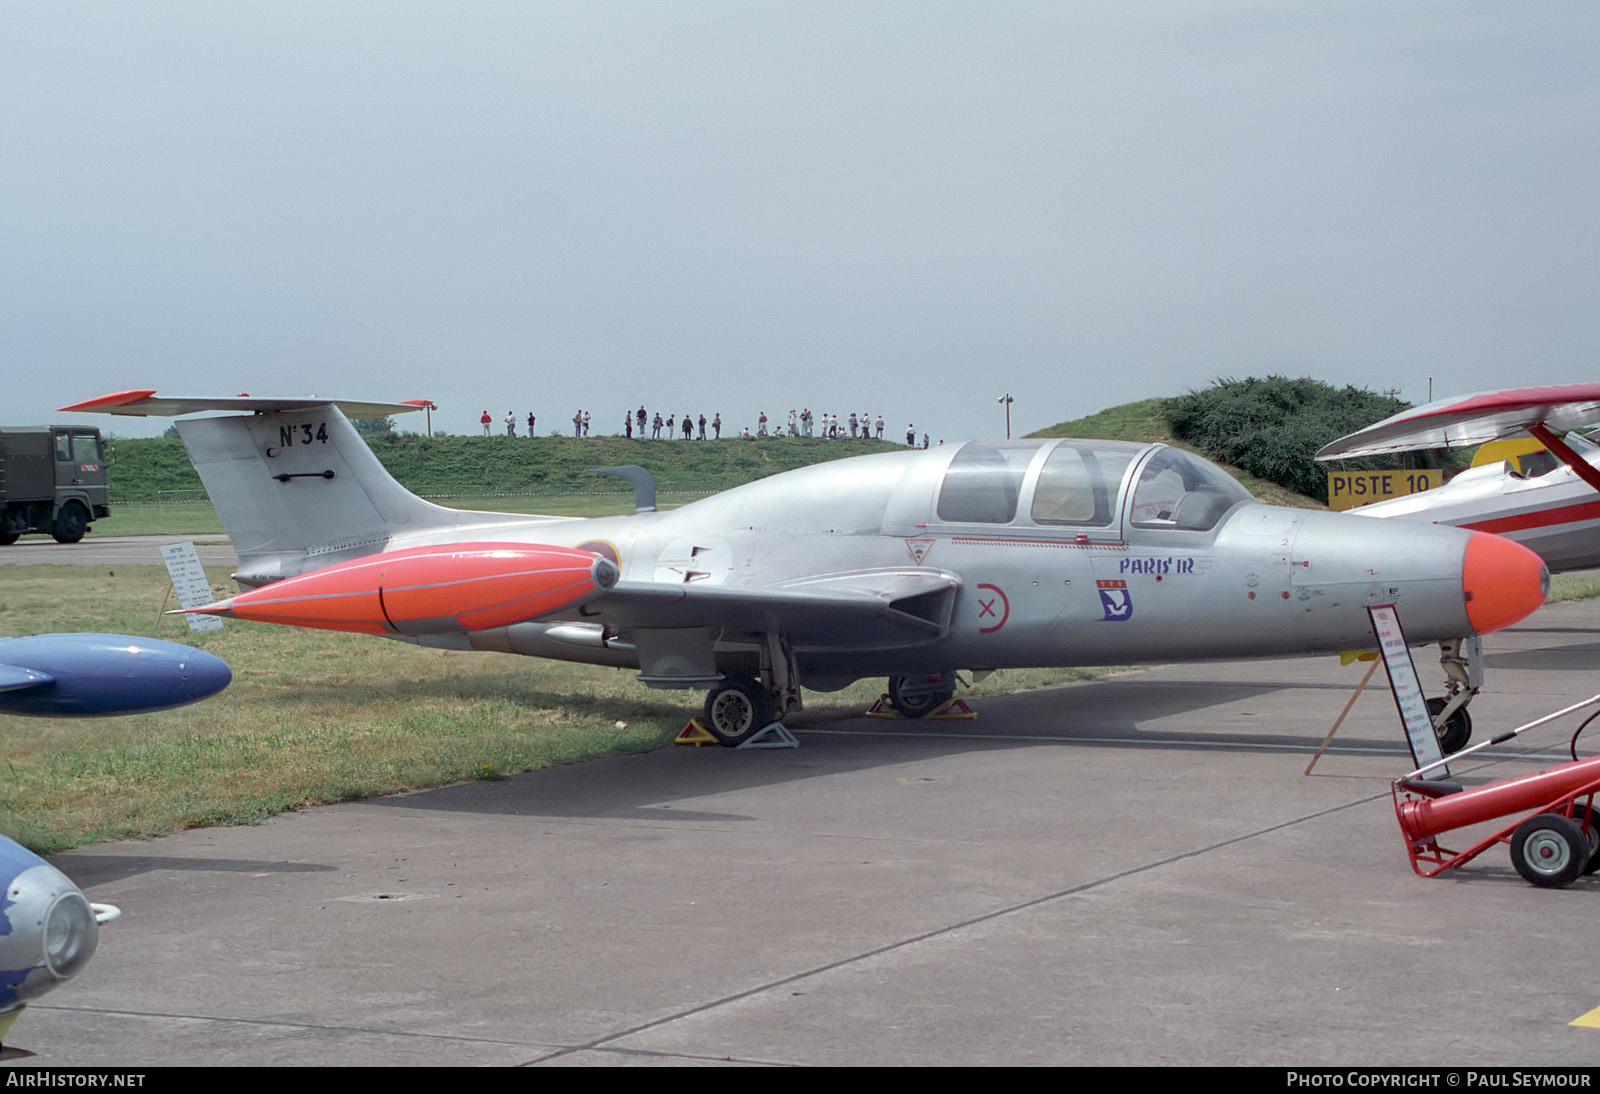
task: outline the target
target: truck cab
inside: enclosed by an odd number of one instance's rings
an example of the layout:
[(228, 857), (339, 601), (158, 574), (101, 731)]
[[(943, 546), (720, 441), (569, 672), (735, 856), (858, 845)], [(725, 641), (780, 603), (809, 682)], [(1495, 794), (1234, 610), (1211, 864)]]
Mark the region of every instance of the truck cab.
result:
[(99, 430), (81, 426), (42, 426), (34, 427), (0, 427), (0, 545), (10, 545), (26, 532), (50, 533), (59, 543), (74, 543), (80, 541), (93, 520), (108, 516), (107, 475)]

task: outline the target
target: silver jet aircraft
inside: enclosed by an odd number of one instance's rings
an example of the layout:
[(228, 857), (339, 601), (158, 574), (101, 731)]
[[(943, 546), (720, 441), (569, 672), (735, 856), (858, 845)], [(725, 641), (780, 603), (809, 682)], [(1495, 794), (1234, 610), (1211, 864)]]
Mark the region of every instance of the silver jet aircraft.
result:
[(225, 409), (247, 413), (183, 420), (177, 426), (238, 553), (240, 594), (202, 612), (380, 635), (445, 649), (490, 650), (636, 669), (649, 687), (706, 689), (705, 724), (720, 741), (733, 746), (801, 706), (800, 685), (828, 692), (865, 677), (886, 676), (893, 706), (906, 717), (926, 715), (954, 693), (958, 671), (1280, 656), (1374, 647), (1367, 606), (1395, 603), (1411, 643), (1459, 643), (1520, 620), (1543, 603), (1548, 573), (1532, 552), (1494, 535), (1259, 504), (1222, 469), (1170, 446), (1086, 440), (991, 441), (843, 459), (766, 478), (668, 512), (656, 512), (649, 476), (639, 469), (611, 469), (635, 480), (636, 513), (576, 520), (451, 510), (414, 497), (386, 472), (341, 412), (378, 417), (414, 407), (304, 399), (166, 399), (135, 390), (65, 408), (98, 413), (172, 414)]

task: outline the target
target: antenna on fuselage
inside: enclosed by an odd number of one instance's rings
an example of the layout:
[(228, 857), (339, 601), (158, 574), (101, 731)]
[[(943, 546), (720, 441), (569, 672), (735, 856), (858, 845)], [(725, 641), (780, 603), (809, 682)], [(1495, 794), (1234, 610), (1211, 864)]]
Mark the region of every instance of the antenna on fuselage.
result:
[(624, 465), (614, 467), (590, 469), (592, 473), (614, 476), (630, 482), (634, 489), (636, 513), (657, 511), (655, 486), (651, 474), (645, 469), (636, 465)]

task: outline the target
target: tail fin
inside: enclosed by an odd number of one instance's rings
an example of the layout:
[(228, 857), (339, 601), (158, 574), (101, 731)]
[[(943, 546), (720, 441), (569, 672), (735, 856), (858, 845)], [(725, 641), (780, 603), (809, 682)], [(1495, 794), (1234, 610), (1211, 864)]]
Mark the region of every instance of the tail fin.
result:
[(504, 521), (504, 515), (465, 513), (429, 503), (409, 492), (387, 472), (338, 407), (329, 403), (300, 408), (259, 412), (251, 415), (181, 420), (176, 425), (240, 559), (236, 580), (248, 588), (382, 550), (393, 538)]

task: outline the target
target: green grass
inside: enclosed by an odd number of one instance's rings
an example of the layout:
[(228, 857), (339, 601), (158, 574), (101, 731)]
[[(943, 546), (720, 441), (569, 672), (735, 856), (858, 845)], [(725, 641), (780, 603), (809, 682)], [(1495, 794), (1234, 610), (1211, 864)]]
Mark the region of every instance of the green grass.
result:
[(1164, 415), (1166, 399), (1159, 398), (1135, 402), (1107, 409), (1085, 417), (1059, 423), (1031, 433), (1029, 437), (1049, 438), (1066, 437), (1127, 440), (1148, 443), (1174, 443), (1174, 437)]
[[(500, 655), (435, 651), (371, 638), (229, 621), (221, 632), (190, 638), (181, 618), (158, 615), (167, 589), (166, 574), (157, 567), (120, 567), (113, 571), (47, 566), (8, 569), (0, 632), (33, 634), (44, 617), (52, 629), (128, 632), (188, 642), (222, 656), (234, 669), (234, 683), (220, 695), (193, 707), (137, 717), (73, 720), (0, 717), (6, 775), (0, 785), (0, 829), (43, 853), (110, 838), (153, 835), (195, 825), (256, 822), (284, 809), (393, 792), (561, 763), (608, 753), (656, 748), (670, 739), (687, 715), (677, 699), (634, 685), (631, 673)], [(225, 572), (209, 574), (218, 592), (227, 593)]]
[[(50, 630), (127, 632), (186, 642), (221, 656), (233, 669), (234, 681), (221, 695), (187, 708), (140, 716), (79, 720), (0, 717), (0, 830), (43, 854), (107, 839), (153, 836), (187, 827), (258, 822), (283, 810), (509, 774), (609, 754), (661, 748), (700, 709), (701, 692), (654, 692), (635, 682), (634, 672), (496, 654), (437, 651), (368, 637), (229, 620), (222, 631), (191, 637), (182, 618), (162, 614), (168, 581), (160, 567), (99, 568), (30, 566), (4, 569), (6, 596), (0, 606), (0, 635)], [(809, 693), (799, 725), (860, 712), (880, 693), (883, 681), (871, 681), (831, 694)], [(981, 682), (972, 694), (990, 694), (1086, 678), (1093, 670), (1061, 669), (998, 673)], [(224, 570), (207, 573), (219, 596), (232, 593)]]
[(1567, 602), (1593, 598), (1600, 595), (1600, 577), (1581, 573), (1552, 575), (1547, 603)]
[[(608, 516), (634, 511), (632, 493), (605, 493), (566, 491), (514, 494), (435, 497), (428, 499), (452, 508), (525, 514), (585, 517)], [(209, 502), (188, 504), (132, 504), (115, 506), (111, 517), (95, 522), (90, 535), (96, 537), (151, 535), (223, 535), (223, 528), (214, 508)], [(657, 502), (660, 509), (672, 509), (707, 495), (704, 491), (663, 491), (658, 492)], [(36, 536), (27, 541), (44, 542), (48, 537)]]
[[(719, 442), (644, 441), (605, 436), (584, 438), (426, 437), (413, 434), (391, 434), (366, 437), (376, 456), (396, 479), (419, 495), (443, 497), (535, 493), (588, 492), (618, 487), (617, 480), (594, 475), (592, 468), (632, 464), (646, 468), (663, 490), (721, 490), (779, 472), (847, 456), (900, 449), (888, 441), (797, 438), (725, 439)], [(114, 440), (107, 471), (113, 508), (134, 503), (200, 500), (205, 494), (179, 440), (166, 438), (136, 438)]]

